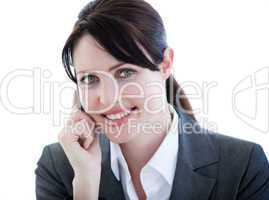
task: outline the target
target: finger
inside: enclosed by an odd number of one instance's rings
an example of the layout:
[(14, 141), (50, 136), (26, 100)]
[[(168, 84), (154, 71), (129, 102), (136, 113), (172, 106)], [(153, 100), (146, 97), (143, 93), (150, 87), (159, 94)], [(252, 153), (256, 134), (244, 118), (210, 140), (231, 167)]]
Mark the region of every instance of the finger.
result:
[(72, 108), (71, 115), (76, 115), (76, 113), (80, 113), (81, 112), (85, 114), (89, 118), (93, 121), (95, 122), (95, 119), (93, 117), (83, 110), (82, 111), (82, 106), (81, 104), (79, 95), (78, 90), (75, 90), (73, 96), (73, 104)]
[(78, 121), (82, 120), (86, 120), (87, 124), (88, 122), (89, 130), (93, 130), (95, 123), (95, 121), (90, 117), (89, 116), (89, 115), (83, 112), (79, 111), (75, 113), (74, 113), (69, 117), (71, 118), (67, 121), (67, 125), (71, 126), (78, 122)]
[(77, 142), (79, 138), (79, 136), (74, 134), (71, 134), (73, 133), (69, 130), (67, 130), (63, 129), (60, 133), (59, 135), (58, 133), (58, 139), (59, 143), (63, 145), (63, 146), (67, 146), (65, 145), (69, 146), (74, 144), (77, 143)]
[(78, 123), (80, 123), (79, 128), (76, 130), (80, 132), (74, 134), (78, 136), (78, 140), (79, 144), (85, 148), (85, 150), (90, 146), (93, 140), (96, 136), (95, 131), (95, 127), (92, 128), (94, 129), (89, 129), (87, 122), (85, 120), (82, 120)]
[(92, 136), (88, 136), (90, 137), (87, 137), (83, 143), (83, 146), (86, 151), (90, 146), (94, 139), (94, 137)]
[[(100, 137), (96, 134), (98, 134), (98, 129), (97, 131), (98, 126), (95, 126), (94, 129), (89, 136), (88, 135), (84, 143), (84, 146), (86, 150), (91, 146), (96, 137)], [(97, 139), (98, 141), (98, 138)]]
[(91, 147), (86, 150), (91, 153), (96, 154), (100, 152), (100, 144), (99, 140), (100, 142), (99, 135), (98, 133), (93, 139), (93, 140), (90, 145), (90, 146)]
[(79, 121), (83, 121), (85, 128), (85, 130), (86, 128), (88, 132), (93, 132), (96, 123), (90, 118), (85, 114), (84, 113), (80, 113), (75, 117), (74, 121), (75, 119), (75, 122)]
[(91, 132), (90, 127), (88, 123), (85, 119), (83, 119), (79, 121), (75, 123), (76, 124), (72, 127), (73, 129), (73, 134), (77, 135), (83, 139), (88, 137), (90, 136), (92, 131)]

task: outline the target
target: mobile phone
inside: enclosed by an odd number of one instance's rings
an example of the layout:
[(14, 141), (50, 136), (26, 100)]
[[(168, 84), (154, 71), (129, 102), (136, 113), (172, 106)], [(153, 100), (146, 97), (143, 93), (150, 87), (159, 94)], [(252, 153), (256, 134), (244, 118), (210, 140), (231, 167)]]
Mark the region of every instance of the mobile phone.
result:
[(78, 85), (76, 85), (77, 87), (77, 91), (79, 104), (79, 108), (82, 112), (86, 112), (85, 111), (81, 103), (80, 98), (79, 90)]
[(82, 112), (86, 112), (85, 111), (82, 105), (80, 103), (80, 109)]

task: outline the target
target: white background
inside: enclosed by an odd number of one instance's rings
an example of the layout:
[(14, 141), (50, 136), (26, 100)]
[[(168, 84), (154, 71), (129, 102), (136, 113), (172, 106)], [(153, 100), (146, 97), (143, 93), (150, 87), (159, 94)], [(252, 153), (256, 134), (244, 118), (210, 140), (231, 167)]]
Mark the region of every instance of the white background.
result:
[[(210, 123), (216, 124), (218, 132), (256, 142), (262, 145), (265, 151), (269, 153), (268, 115), (269, 109), (269, 68), (269, 0), (228, 0), (224, 1), (208, 0), (201, 1), (195, 0), (182, 1), (168, 0), (159, 1), (151, 0), (152, 4), (160, 13), (163, 18), (167, 31), (169, 46), (175, 50), (174, 74), (179, 82), (195, 82), (200, 88), (204, 82), (218, 83), (208, 95), (208, 110), (196, 114), (199, 121), (206, 127)], [(38, 95), (33, 92), (33, 84), (38, 85), (28, 76), (19, 76), (9, 84), (9, 98), (12, 104), (23, 107), (35, 105), (35, 110), (26, 114), (13, 113), (7, 105), (7, 95), (1, 84), (0, 122), (1, 126), (0, 153), (0, 193), (1, 199), (23, 199), (28, 200), (35, 199), (35, 182), (34, 170), (42, 149), (47, 144), (57, 141), (57, 135), (62, 126), (54, 121), (60, 106), (59, 98), (66, 108), (71, 107), (71, 89), (62, 91), (57, 84), (68, 80), (61, 63), (61, 50), (80, 10), (88, 1), (54, 1), (50, 0), (44, 1), (33, 0), (17, 1), (0, 1), (0, 24), (1, 28), (0, 47), (0, 56), (1, 60), (0, 75), (1, 82), (7, 79), (9, 73), (23, 69), (25, 73), (33, 73), (34, 68), (38, 69), (50, 76), (41, 80), (39, 90), (41, 94), (41, 102), (38, 102)], [(241, 113), (240, 117), (234, 112), (232, 102), (232, 93), (237, 84), (247, 77), (245, 84), (250, 87), (247, 91), (241, 93), (236, 100), (236, 107)], [(195, 109), (203, 109), (201, 97), (193, 96), (194, 92), (192, 88), (185, 88)], [(258, 83), (265, 83), (264, 87), (255, 87), (254, 76)], [(47, 93), (48, 89), (53, 90), (53, 95)], [(43, 107), (47, 109), (45, 114)]]

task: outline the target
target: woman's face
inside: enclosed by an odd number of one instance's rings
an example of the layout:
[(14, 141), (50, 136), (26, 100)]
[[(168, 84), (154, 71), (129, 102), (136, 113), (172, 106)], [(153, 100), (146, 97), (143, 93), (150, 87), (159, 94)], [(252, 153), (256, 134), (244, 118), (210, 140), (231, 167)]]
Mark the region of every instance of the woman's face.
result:
[[(131, 64), (127, 63), (123, 63), (117, 60), (109, 54), (100, 46), (97, 43), (92, 36), (88, 34), (84, 34), (80, 39), (76, 45), (73, 52), (73, 62), (76, 70), (80, 99), (82, 105), (85, 110), (95, 121), (101, 129), (112, 142), (118, 143), (125, 143), (142, 134), (151, 133), (160, 130), (166, 120), (164, 114), (167, 110), (167, 102), (165, 88), (165, 81), (169, 76), (171, 72), (171, 63), (165, 62), (159, 65), (162, 71), (154, 71)], [(109, 114), (114, 113), (114, 115)]]

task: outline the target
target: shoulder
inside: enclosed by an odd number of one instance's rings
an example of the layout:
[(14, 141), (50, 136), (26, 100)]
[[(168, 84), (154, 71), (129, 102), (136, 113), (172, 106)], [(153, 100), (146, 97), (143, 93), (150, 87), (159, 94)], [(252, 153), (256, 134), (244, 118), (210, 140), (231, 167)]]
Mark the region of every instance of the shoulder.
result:
[(228, 153), (234, 152), (232, 153), (250, 153), (252, 148), (253, 149), (256, 146), (260, 146), (260, 145), (254, 142), (249, 141), (244, 139), (237, 138), (232, 136), (230, 136), (215, 132), (209, 132), (209, 136), (216, 146), (222, 150)]
[(55, 157), (56, 158), (61, 160), (63, 159), (66, 159), (66, 157), (63, 149), (59, 143), (57, 142), (53, 143), (51, 143), (46, 145), (43, 149), (46, 153), (50, 155), (50, 157), (56, 161)]
[(55, 183), (52, 185), (59, 185), (59, 188), (63, 186), (63, 184), (65, 188), (69, 194), (72, 194), (72, 185), (71, 185), (74, 174), (73, 170), (61, 146), (58, 142), (54, 143), (48, 144), (43, 148), (42, 153), (37, 163), (37, 167), (35, 170), (35, 172), (37, 176), (37, 184), (42, 183), (44, 183), (44, 180), (48, 180), (45, 182)]
[[(263, 148), (260, 144), (243, 139), (236, 138), (231, 136), (224, 135), (219, 133), (214, 133), (209, 135), (216, 148), (218, 149), (219, 165), (219, 169), (225, 174), (233, 174), (233, 172), (241, 172), (240, 175), (242, 179), (241, 185), (242, 187), (248, 184), (265, 184), (267, 181), (267, 186), (269, 186), (269, 163)], [(255, 176), (255, 183), (252, 181)]]
[[(222, 167), (228, 170), (232, 170), (234, 169), (239, 170), (243, 170), (250, 166), (255, 166), (256, 168), (263, 167), (268, 168), (268, 160), (263, 149), (261, 145), (257, 143), (243, 139), (238, 138), (231, 136), (226, 135), (222, 133), (212, 131), (198, 126), (200, 128), (195, 130), (194, 136), (189, 136), (195, 138), (195, 145), (199, 147), (193, 149), (197, 151), (201, 151), (209, 154), (208, 158), (211, 155), (216, 158), (219, 162), (220, 167)], [(206, 151), (202, 149), (208, 149)]]
[[(210, 154), (214, 154), (215, 157), (220, 157), (220, 161), (231, 160), (237, 158), (236, 160), (248, 160), (252, 156), (260, 156), (265, 158), (265, 154), (260, 144), (250, 141), (243, 139), (238, 138), (221, 133), (204, 128), (198, 122), (194, 120), (189, 116), (179, 111), (181, 118), (181, 123), (185, 125), (185, 123), (189, 126), (182, 126), (180, 130), (184, 135), (186, 134), (187, 136), (181, 138), (189, 138), (182, 143), (190, 141), (188, 146), (196, 146), (189, 148), (192, 150), (205, 152)], [(202, 149), (208, 149), (206, 151)], [(199, 154), (201, 153), (196, 153)]]
[(65, 172), (69, 171), (67, 172), (71, 173), (72, 169), (70, 164), (63, 149), (59, 143), (57, 142), (49, 144), (47, 144), (43, 149), (42, 156), (41, 154), (40, 161), (44, 160), (43, 161), (47, 162), (47, 164), (49, 164), (53, 165), (56, 171), (58, 171), (59, 174), (64, 171)]
[(54, 143), (53, 143), (45, 145), (42, 150), (42, 154), (39, 161), (42, 160), (40, 161), (44, 160), (56, 163), (60, 162), (60, 164), (62, 160), (66, 160), (67, 158), (61, 146), (58, 142)]
[(231, 136), (230, 136), (215, 132), (209, 132), (209, 137), (212, 141), (214, 145), (219, 151), (219, 155), (224, 156), (230, 157), (230, 159), (234, 158), (235, 157), (239, 159), (238, 157), (240, 157), (244, 159), (247, 159), (256, 154), (258, 154), (255, 156), (265, 156), (265, 154), (261, 145), (257, 143), (243, 139), (238, 138)]
[(219, 176), (223, 182), (237, 185), (238, 199), (250, 199), (250, 197), (263, 200), (268, 198), (269, 190), (269, 163), (265, 153), (261, 145), (250, 141), (229, 136), (224, 135), (219, 133), (208, 134), (210, 139), (211, 139), (215, 146), (218, 150), (219, 164)]

